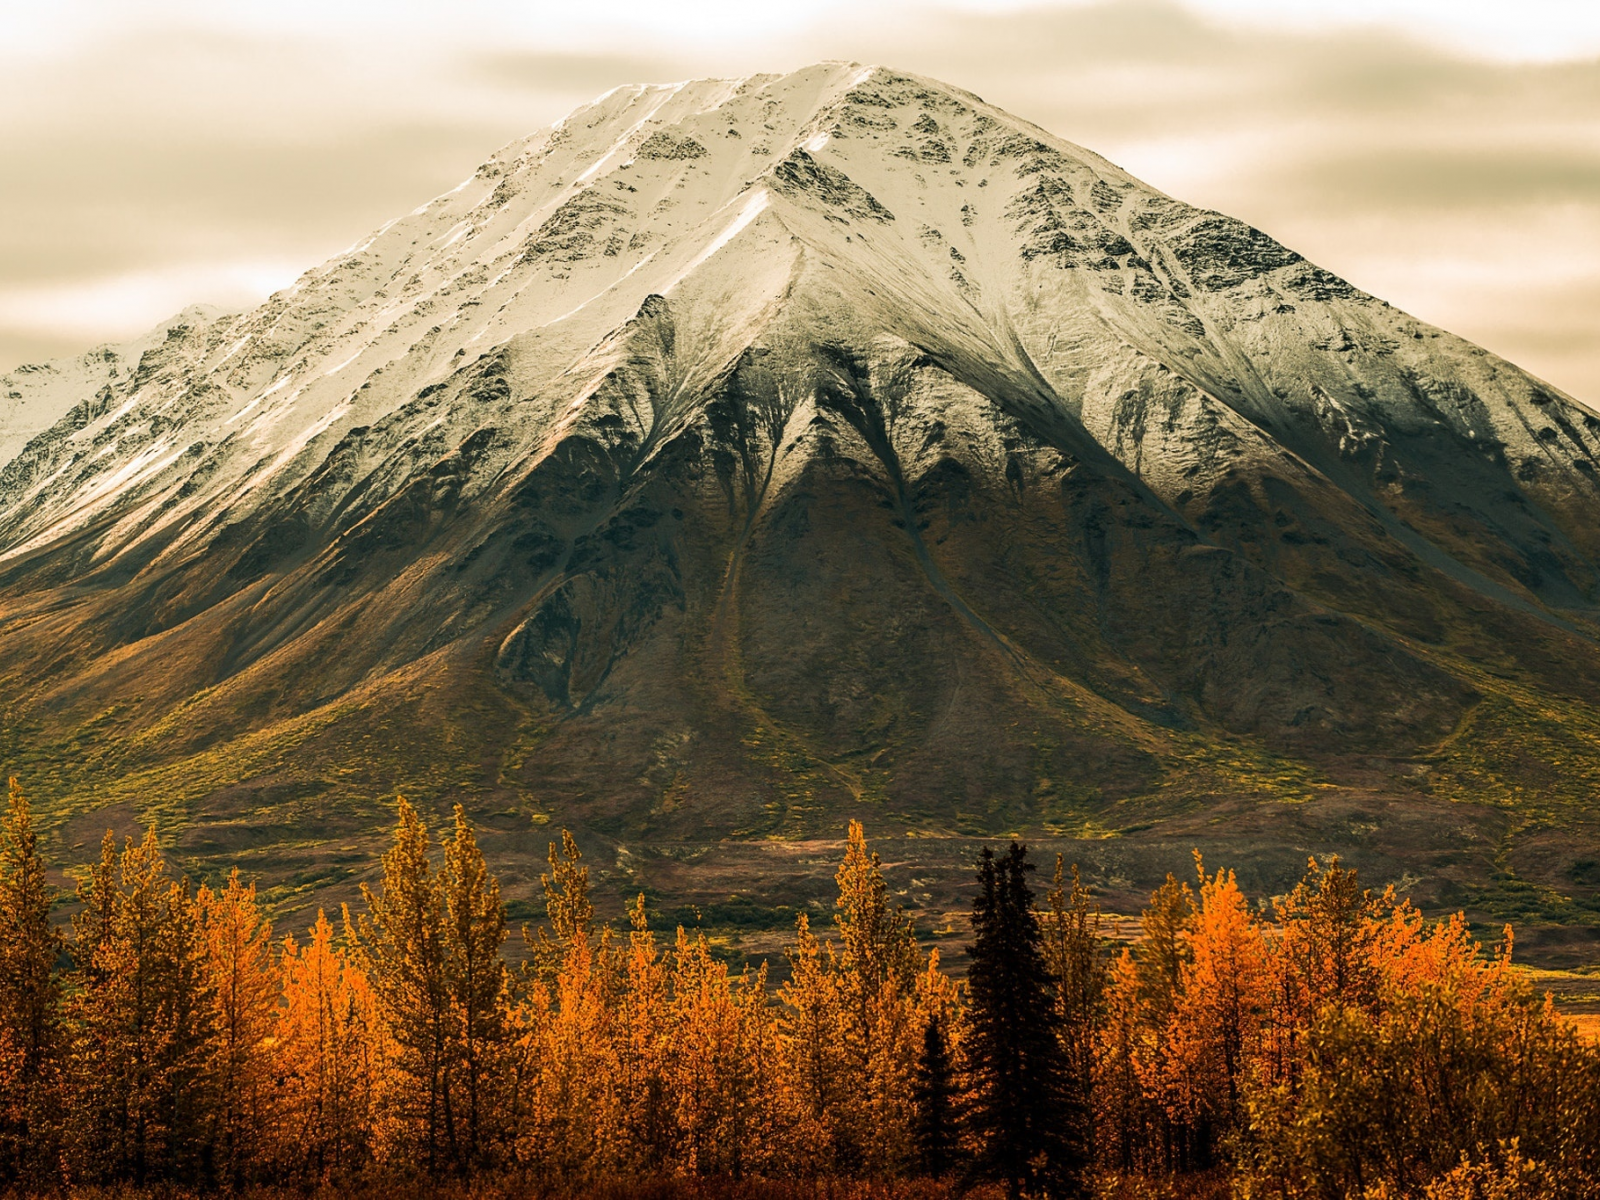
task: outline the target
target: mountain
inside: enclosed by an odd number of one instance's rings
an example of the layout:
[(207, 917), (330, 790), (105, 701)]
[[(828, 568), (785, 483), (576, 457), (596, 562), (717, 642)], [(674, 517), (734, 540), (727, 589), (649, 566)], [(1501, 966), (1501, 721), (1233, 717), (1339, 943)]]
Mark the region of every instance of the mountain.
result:
[(621, 88), (494, 156), (467, 182), (385, 227), (249, 313), (176, 323), (127, 370), (86, 379), (72, 409), (0, 468), (0, 756), (41, 794), (62, 856), (83, 855), (107, 820), (156, 819), (193, 865), (239, 860), (288, 904), (337, 895), (371, 865), (395, 787), (431, 804), (466, 803), (517, 895), (532, 892), (543, 823), (581, 829), (615, 884), (775, 905), (812, 895), (814, 844), (857, 815), (889, 846), (909, 902), (938, 908), (974, 837), (1017, 832), (1080, 859), (1111, 897), (1183, 868), (1191, 845), (1240, 863), (1252, 885), (1278, 891), (1312, 852), (1334, 852), (1432, 902), (1528, 920), (1553, 959), (1600, 950), (1600, 828), (1591, 794), (1600, 774), (1600, 416), (1512, 365), (1378, 301), (1240, 221), (1170, 199), (1096, 156), (947, 85), (888, 70), (832, 62), (786, 75)]
[(223, 315), (221, 310), (207, 305), (194, 305), (126, 344), (102, 344), (77, 357), (45, 363), (23, 365), (0, 377), (0, 467), (16, 456), (32, 438), (52, 427), (77, 405), (99, 394), (101, 390), (137, 368), (145, 353), (162, 343), (172, 329), (202, 327)]

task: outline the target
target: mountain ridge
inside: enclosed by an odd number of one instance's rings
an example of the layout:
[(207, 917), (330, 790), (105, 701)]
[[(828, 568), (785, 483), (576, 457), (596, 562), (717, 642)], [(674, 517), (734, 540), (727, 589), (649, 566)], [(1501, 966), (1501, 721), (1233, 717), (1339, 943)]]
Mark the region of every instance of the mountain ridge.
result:
[[(365, 845), (368, 800), (389, 787), (579, 825), (622, 846), (817, 836), (848, 813), (923, 835), (1112, 835), (1155, 872), (1153, 842), (1206, 811), (1269, 812), (1280, 802), (1435, 813), (1385, 858), (1435, 887), (1479, 888), (1491, 908), (1525, 885), (1548, 915), (1593, 895), (1580, 864), (1596, 836), (1586, 788), (1600, 773), (1596, 458), (1600, 417), (1526, 373), (1378, 301), (1241, 222), (1174, 201), (1096, 156), (945, 85), (882, 68), (826, 63), (787, 75), (619, 89), (501, 152), (459, 187), (381, 229), (250, 313), (179, 325), (137, 365), (0, 467), (0, 632), (17, 651), (0, 675), (13, 763), (73, 755), (53, 793), (62, 826), (108, 804), (164, 813), (197, 863), (244, 838), (267, 864), (319, 861), (316, 833)], [(1451, 845), (1449, 802), (1488, 805), (1469, 852)], [(1518, 857), (1556, 826), (1571, 842), (1560, 865)], [(1297, 870), (1304, 845), (1289, 840), (1270, 871)], [(1377, 853), (1345, 829), (1320, 848)]]

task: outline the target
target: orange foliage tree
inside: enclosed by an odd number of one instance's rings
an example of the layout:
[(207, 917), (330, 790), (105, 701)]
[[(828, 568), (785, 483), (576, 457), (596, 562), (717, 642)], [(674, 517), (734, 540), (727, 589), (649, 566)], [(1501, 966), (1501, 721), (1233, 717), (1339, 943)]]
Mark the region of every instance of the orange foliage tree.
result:
[(0, 827), (0, 1178), (18, 1179), (39, 1187), (52, 1182), (58, 1174), (56, 1134), (59, 1122), (60, 1073), (63, 1065), (64, 1033), (61, 1018), (61, 982), (54, 971), (63, 940), (50, 921), (51, 895), (28, 802), (16, 779), (9, 780), (7, 813)]
[(155, 1178), (204, 1179), (209, 1175), (210, 1114), (215, 1110), (217, 1007), (199, 908), (185, 883), (170, 878), (153, 829), (138, 844), (129, 839), (119, 854), (109, 831), (100, 858), (78, 891), (82, 908), (75, 927), (74, 958), (78, 965), (69, 1010), (74, 1037), (69, 1084), (69, 1153), (76, 1175), (93, 1180), (144, 1182)]
[(385, 1127), (379, 1104), (381, 1082), (390, 1067), (391, 1043), (365, 973), (349, 950), (337, 944), (333, 927), (320, 909), (303, 948), (291, 934), (283, 940), (279, 961), (281, 998), (270, 1042), (273, 1084), (278, 1097), (277, 1121), (266, 1131), (270, 1141), (269, 1160), (276, 1175), (292, 1179), (346, 1178), (372, 1161), (384, 1139)]
[[(363, 1177), (409, 1187), (418, 1175), (507, 1173), (568, 1192), (657, 1178), (862, 1180), (902, 1187), (916, 1174), (955, 1178), (965, 1165), (995, 1173), (995, 1114), (1011, 1104), (998, 1085), (995, 980), (980, 997), (920, 948), (858, 823), (848, 829), (831, 929), (799, 918), (782, 985), (769, 989), (765, 966), (733, 971), (701, 930), (658, 940), (641, 896), (621, 933), (596, 922), (588, 870), (570, 833), (550, 848), (545, 923), (525, 932), (527, 960), (512, 972), (505, 963), (506, 909), (462, 810), (441, 847), (403, 799), (381, 883), (338, 928), (319, 912), (304, 941), (273, 937), (255, 890), (235, 873), (197, 892), (171, 873), (153, 831), (120, 847), (109, 834), (79, 885), (70, 942), (50, 922), (53, 900), (25, 796), (13, 783), (0, 836), (0, 1188), (177, 1183), (201, 1189), (348, 1184)], [(1511, 964), (1509, 930), (1501, 951), (1486, 955), (1461, 916), (1432, 923), (1390, 892), (1370, 893), (1340, 862), (1318, 863), (1274, 906), (1253, 905), (1225, 869), (1156, 889), (1132, 945), (1111, 949), (1090, 889), (1060, 860), (1045, 906), (1010, 905), (1010, 942), (1029, 949), (1029, 1052), (1059, 1053), (1059, 1127), (1039, 1141), (1066, 1163), (1094, 1158), (1097, 1180), (1024, 1162), (1000, 1174), (1017, 1191), (1133, 1196), (1222, 1187), (1258, 1200), (1586, 1200), (1600, 1193), (1600, 1052), (1581, 1042)]]
[(264, 1139), (278, 1121), (271, 1075), (270, 1044), (280, 999), (280, 986), (271, 952), (271, 927), (258, 909), (254, 885), (243, 886), (236, 868), (219, 891), (201, 887), (195, 905), (204, 944), (204, 969), (214, 1009), (215, 1046), (212, 1067), (215, 1083), (210, 1133), (215, 1172), (235, 1188), (245, 1185), (253, 1165), (264, 1157)]

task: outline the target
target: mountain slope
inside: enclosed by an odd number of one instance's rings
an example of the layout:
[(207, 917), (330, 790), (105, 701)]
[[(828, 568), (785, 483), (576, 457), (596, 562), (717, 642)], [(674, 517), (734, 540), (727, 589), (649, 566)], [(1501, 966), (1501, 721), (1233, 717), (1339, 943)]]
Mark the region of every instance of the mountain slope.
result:
[(0, 377), (0, 467), (10, 461), (35, 437), (51, 428), (76, 406), (89, 402), (81, 412), (81, 421), (91, 420), (92, 403), (102, 389), (136, 370), (145, 353), (160, 345), (172, 330), (203, 326), (222, 315), (221, 310), (205, 305), (194, 305), (128, 343), (100, 345), (75, 358), (20, 366)]
[[(1141, 884), (1171, 866), (1176, 841), (1219, 845), (1249, 829), (1265, 884), (1295, 870), (1306, 849), (1339, 849), (1434, 891), (1563, 918), (1588, 896), (1600, 665), (1595, 643), (1599, 418), (1516, 368), (1388, 307), (1239, 222), (1168, 199), (1101, 159), (947, 86), (881, 69), (828, 63), (790, 75), (622, 89), (492, 158), (478, 173), (244, 315), (181, 328), (0, 469), (0, 670), (13, 762), (51, 761), (51, 792), (69, 846), (75, 814), (124, 803), (163, 816), (198, 862), (248, 851), (265, 872), (302, 863), (304, 889), (336, 886), (373, 835), (373, 798), (395, 785), (505, 816), (507, 861), (523, 853), (528, 812), (617, 843), (619, 872), (649, 848), (818, 835), (859, 813), (880, 828), (941, 838), (928, 863), (971, 835), (1118, 836), (1074, 851), (1122, 857), (1103, 876)], [(1560, 862), (1539, 840), (1561, 830)]]

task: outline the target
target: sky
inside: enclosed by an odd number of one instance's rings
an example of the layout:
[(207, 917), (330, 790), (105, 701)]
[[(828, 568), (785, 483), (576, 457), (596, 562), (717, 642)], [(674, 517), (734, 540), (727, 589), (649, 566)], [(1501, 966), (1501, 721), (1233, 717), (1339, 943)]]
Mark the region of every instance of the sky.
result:
[(1371, 293), (1492, 349), (1587, 403), (1600, 407), (1600, 4), (1593, 0), (968, 0), (916, 4), (874, 0), (386, 0), (0, 0), (0, 371), (136, 335), (192, 302), (248, 307), (397, 215), (454, 186), (495, 150), (618, 84), (787, 70), (825, 58), (880, 63), (950, 81), (1107, 157), (1168, 194), (1241, 217)]

